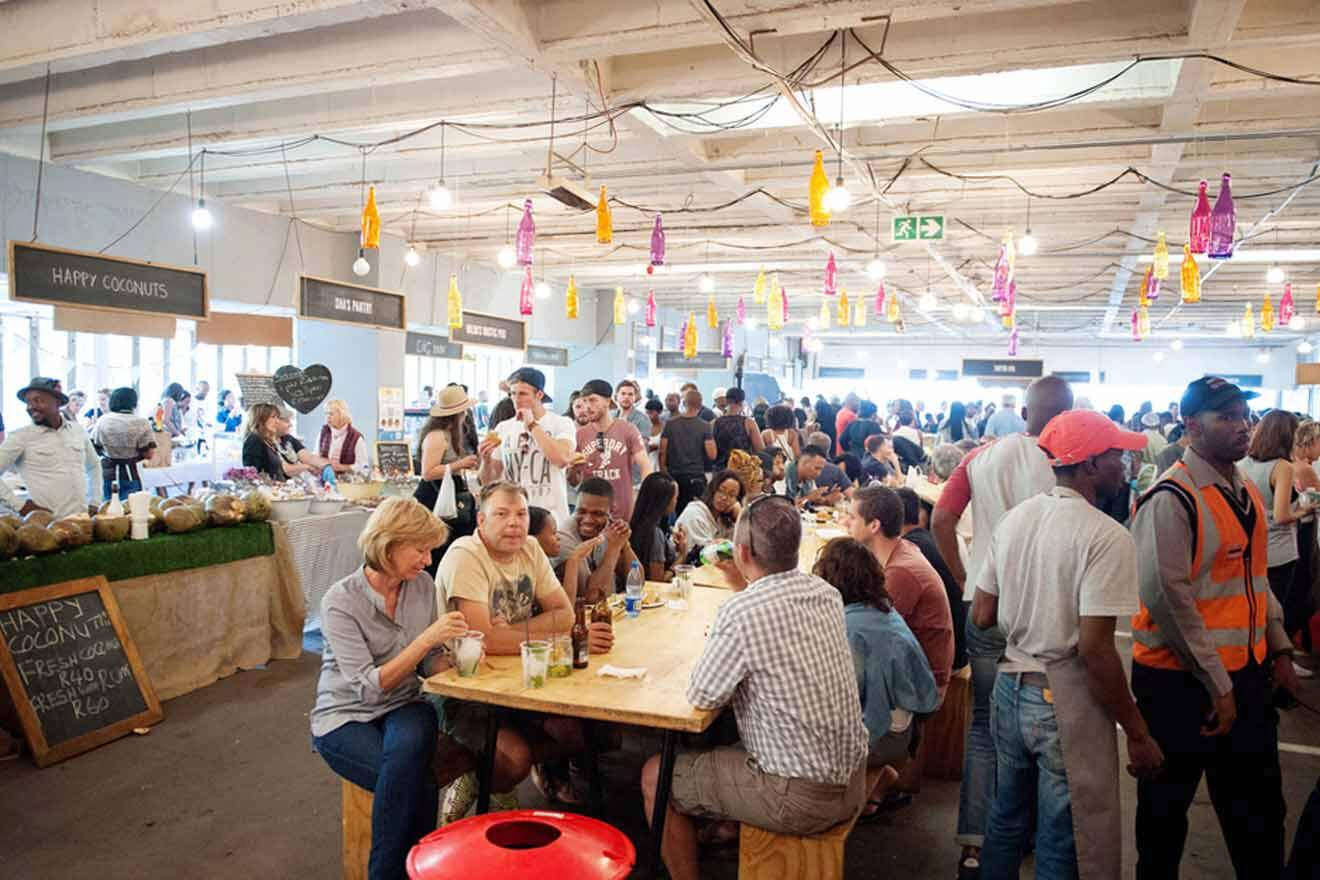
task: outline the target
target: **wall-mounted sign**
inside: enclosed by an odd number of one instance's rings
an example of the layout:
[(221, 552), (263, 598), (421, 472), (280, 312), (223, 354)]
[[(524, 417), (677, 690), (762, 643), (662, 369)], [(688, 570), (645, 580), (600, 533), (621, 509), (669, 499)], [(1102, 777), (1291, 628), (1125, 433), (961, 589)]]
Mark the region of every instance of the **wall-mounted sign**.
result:
[(964, 358), (962, 362), (962, 375), (966, 377), (1018, 379), (1034, 379), (1044, 375), (1043, 361), (1038, 359), (976, 359)]
[(826, 366), (820, 366), (817, 370), (818, 378), (825, 379), (829, 378), (842, 379), (864, 379), (866, 373), (865, 368)]
[(569, 363), (569, 353), (567, 349), (559, 347), (529, 344), (526, 349), (526, 360), (527, 364), (557, 367), (566, 367)]
[(1058, 377), (1070, 383), (1077, 384), (1090, 384), (1092, 377), (1091, 371), (1055, 371), (1051, 374)]
[(700, 352), (693, 358), (685, 358), (683, 351), (656, 351), (656, 370), (731, 370), (730, 359), (723, 357), (719, 352)]
[(1217, 376), (1232, 384), (1236, 385), (1242, 388), (1258, 388), (1263, 387), (1263, 374), (1206, 374), (1207, 377)]
[(169, 266), (29, 243), (10, 241), (8, 256), (10, 298), (16, 301), (40, 302), (68, 306), (173, 316), (205, 321), (210, 311), (206, 273), (200, 270)]
[(405, 413), (403, 388), (395, 386), (383, 386), (378, 389), (378, 432), (396, 434), (403, 430)]
[(464, 310), (462, 327), (450, 329), (450, 339), (454, 342), (523, 351), (527, 348), (527, 335), (526, 322), (520, 320)]
[(936, 381), (943, 382), (950, 382), (957, 381), (959, 377), (959, 374), (957, 370), (942, 369), (936, 371)]
[(1295, 369), (1295, 382), (1299, 385), (1313, 385), (1320, 384), (1320, 363), (1298, 363)]
[(463, 348), (446, 337), (410, 331), (406, 333), (405, 354), (418, 356), (447, 359), (461, 360), (463, 356)]
[(385, 329), (406, 330), (406, 304), (404, 295), (383, 290), (305, 275), (300, 275), (298, 313), (300, 318), (324, 320)]
[(923, 368), (913, 368), (908, 371), (908, 378), (913, 381), (923, 381), (927, 380), (929, 374), (927, 369)]

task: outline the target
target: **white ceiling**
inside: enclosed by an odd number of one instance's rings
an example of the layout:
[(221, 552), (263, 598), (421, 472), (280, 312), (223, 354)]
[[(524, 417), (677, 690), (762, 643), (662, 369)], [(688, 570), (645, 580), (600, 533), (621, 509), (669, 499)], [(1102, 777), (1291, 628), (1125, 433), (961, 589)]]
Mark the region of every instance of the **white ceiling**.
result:
[[(472, 260), (493, 260), (524, 197), (533, 198), (538, 229), (537, 268), (561, 294), (570, 271), (583, 283), (655, 292), (662, 304), (704, 309), (696, 278), (709, 270), (721, 312), (751, 291), (758, 268), (779, 272), (797, 322), (817, 313), (826, 254), (834, 251), (849, 294), (874, 295), (864, 267), (876, 252), (887, 262), (889, 288), (902, 291), (908, 335), (991, 340), (1006, 335), (993, 316), (974, 326), (950, 320), (953, 304), (987, 298), (1001, 235), (1031, 225), (1042, 251), (1018, 261), (1019, 326), (1025, 338), (1124, 341), (1152, 237), (1164, 230), (1177, 257), (1193, 199), (1160, 187), (1193, 192), (1199, 179), (1233, 174), (1243, 258), (1216, 267), (1201, 304), (1176, 309), (1176, 270), (1151, 314), (1157, 337), (1215, 335), (1270, 289), (1253, 249), (1311, 250), (1306, 260), (1285, 265), (1301, 313), (1320, 328), (1314, 305), (1320, 274), (1320, 183), (1291, 192), (1320, 162), (1320, 85), (1282, 82), (1202, 58), (1170, 58), (1201, 51), (1274, 74), (1320, 82), (1320, 5), (1313, 0), (1097, 0), (1063, 3), (1047, 0), (649, 0), (497, 0), (225, 0), (11, 0), (0, 5), (0, 150), (37, 154), (47, 65), (52, 69), (46, 154), (52, 161), (182, 192), (205, 162), (205, 198), (298, 217), (340, 231), (357, 228), (366, 144), (365, 182), (375, 186), (387, 232)], [(823, 230), (810, 227), (804, 212), (814, 149), (824, 149), (834, 177), (833, 126), (839, 121), (840, 46), (848, 32), (842, 167), (855, 205)], [(614, 195), (614, 244), (596, 244), (593, 212), (578, 213), (539, 193), (553, 114), (557, 174)], [(963, 100), (1013, 106), (1060, 97), (1110, 77), (1140, 55), (1159, 55), (1085, 98), (1032, 112), (973, 111), (930, 96), (896, 74)], [(932, 247), (889, 243), (889, 220), (897, 212), (947, 215), (947, 240)], [(653, 213), (663, 213), (671, 268), (645, 275)], [(432, 213), (422, 194), (440, 175), (442, 136), (446, 179), (459, 199), (451, 211)], [(1138, 170), (1095, 194), (1066, 198), (1124, 174)], [(920, 315), (917, 301), (929, 289), (939, 306)], [(1275, 330), (1265, 342), (1287, 342), (1297, 335)], [(892, 66), (867, 57), (863, 42)]]

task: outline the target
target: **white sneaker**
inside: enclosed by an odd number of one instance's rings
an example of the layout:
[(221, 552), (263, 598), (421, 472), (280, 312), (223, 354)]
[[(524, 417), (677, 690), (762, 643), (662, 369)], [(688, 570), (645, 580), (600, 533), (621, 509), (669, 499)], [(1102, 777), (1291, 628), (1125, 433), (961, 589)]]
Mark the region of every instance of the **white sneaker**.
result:
[(1293, 665), (1294, 671), (1298, 678), (1303, 679), (1308, 679), (1313, 678), (1315, 673), (1306, 667), (1299, 665), (1294, 660)]

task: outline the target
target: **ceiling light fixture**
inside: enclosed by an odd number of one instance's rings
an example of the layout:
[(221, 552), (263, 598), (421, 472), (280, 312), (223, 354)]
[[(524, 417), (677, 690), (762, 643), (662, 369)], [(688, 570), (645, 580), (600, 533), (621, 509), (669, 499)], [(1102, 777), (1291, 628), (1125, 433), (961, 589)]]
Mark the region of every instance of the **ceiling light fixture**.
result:
[(937, 296), (930, 291), (926, 291), (919, 299), (918, 304), (919, 311), (930, 312), (936, 310), (939, 304)]
[(698, 279), (698, 288), (701, 293), (708, 294), (713, 292), (715, 288), (715, 283), (713, 277), (704, 272)]
[(826, 194), (826, 203), (832, 215), (844, 213), (851, 207), (852, 197), (844, 183), (842, 174), (843, 166), (842, 152), (843, 148), (844, 107), (847, 31), (839, 31), (841, 38), (841, 53), (839, 91), (840, 113), (838, 124), (836, 128), (836, 145), (837, 169), (834, 184)]
[(544, 300), (549, 298), (552, 294), (550, 285), (543, 280), (536, 283), (534, 287), (534, 296), (538, 299)]
[(1157, 362), (1162, 362), (1165, 358), (1165, 352), (1157, 350), (1152, 355), (1153, 359)]
[(1266, 364), (1270, 362), (1271, 358), (1271, 353), (1267, 351), (1263, 351), (1256, 355), (1256, 361), (1261, 364)]
[(453, 195), (445, 183), (446, 128), (446, 124), (441, 122), (441, 144), (440, 173), (438, 182), (429, 189), (428, 194), (429, 201), (433, 210), (440, 211), (447, 210), (453, 206)]
[(1170, 349), (1176, 352), (1182, 350), (1184, 346), (1183, 340), (1180, 338), (1175, 338), (1171, 341), (1170, 345)]
[(415, 267), (420, 264), (421, 259), (420, 255), (415, 247), (410, 244), (404, 256), (404, 262), (409, 267)]
[(630, 296), (626, 301), (626, 307), (628, 314), (634, 315), (640, 310), (640, 305), (636, 299)]
[(213, 224), (213, 219), (211, 213), (206, 206), (204, 198), (198, 200), (197, 206), (192, 213), (191, 219), (193, 227), (200, 231), (209, 230)]
[(1298, 354), (1308, 355), (1313, 351), (1314, 347), (1308, 340), (1303, 340), (1297, 347)]
[(1276, 263), (1270, 266), (1266, 273), (1266, 279), (1267, 283), (1274, 284), (1282, 283), (1285, 279), (1285, 271)]
[(1017, 242), (1017, 251), (1018, 255), (1027, 256), (1034, 256), (1038, 251), (1038, 242), (1032, 233), (1031, 226), (1031, 200), (1028, 196), (1027, 209), (1026, 234)]
[(369, 263), (365, 257), (365, 249), (359, 248), (359, 255), (352, 265), (352, 270), (355, 275), (359, 277), (365, 276), (369, 273), (371, 268)]

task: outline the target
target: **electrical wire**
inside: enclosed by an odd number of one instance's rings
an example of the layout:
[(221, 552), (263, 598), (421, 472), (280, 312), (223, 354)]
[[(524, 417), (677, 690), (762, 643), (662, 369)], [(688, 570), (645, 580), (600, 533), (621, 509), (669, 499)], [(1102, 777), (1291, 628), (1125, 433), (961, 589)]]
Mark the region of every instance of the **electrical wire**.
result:
[(42, 120), (40, 134), (39, 153), (37, 159), (37, 174), (33, 218), (33, 226), (31, 242), (37, 241), (43, 183), (48, 119), (49, 100), (51, 87), (51, 67), (48, 62), (45, 76)]

